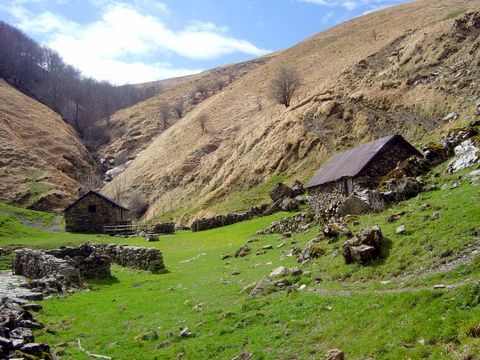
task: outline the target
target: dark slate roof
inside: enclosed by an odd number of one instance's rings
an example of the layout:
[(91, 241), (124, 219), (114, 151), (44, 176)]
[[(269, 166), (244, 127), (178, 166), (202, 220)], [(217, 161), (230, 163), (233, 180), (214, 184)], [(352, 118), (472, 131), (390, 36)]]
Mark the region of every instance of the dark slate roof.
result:
[(94, 190), (91, 190), (89, 191), (80, 197), (74, 202), (68, 206), (66, 207), (64, 211), (66, 211), (74, 205), (85, 197), (90, 194), (94, 194), (105, 200), (109, 202), (115, 206), (125, 210), (128, 211), (130, 210), (128, 209), (112, 199), (104, 195), (99, 192)]
[(393, 142), (399, 142), (411, 149), (412, 153), (417, 155), (422, 156), (420, 152), (408, 142), (400, 135), (391, 135), (356, 147), (341, 153), (336, 154), (331, 158), (321, 167), (310, 181), (306, 187), (309, 188), (317, 186), (340, 179), (344, 177), (353, 177), (358, 175), (374, 161), (376, 157), (380, 154)]

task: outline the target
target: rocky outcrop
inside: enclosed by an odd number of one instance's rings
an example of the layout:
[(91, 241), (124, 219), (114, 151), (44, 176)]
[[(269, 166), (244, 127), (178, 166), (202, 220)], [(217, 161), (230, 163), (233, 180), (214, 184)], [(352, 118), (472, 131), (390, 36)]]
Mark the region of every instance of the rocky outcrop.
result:
[(294, 193), (292, 189), (283, 183), (277, 183), (270, 192), (269, 195), (273, 202), (275, 202), (278, 200), (286, 198), (290, 198), (294, 197)]
[(416, 196), (423, 191), (424, 185), (419, 178), (405, 177), (407, 178), (395, 179), (391, 179), (385, 182), (382, 186), (383, 192), (381, 193), (385, 200), (389, 202), (397, 202), (407, 200)]
[(455, 156), (449, 164), (447, 169), (447, 173), (454, 173), (461, 170), (480, 162), (480, 135), (479, 135), (462, 142), (462, 143), (455, 147), (454, 152), (455, 152)]
[(246, 212), (240, 213), (231, 213), (224, 215), (219, 215), (214, 217), (208, 218), (203, 218), (193, 221), (191, 228), (192, 231), (199, 231), (211, 229), (225, 226), (237, 223), (243, 221), (251, 219), (257, 216), (263, 215), (268, 206), (269, 205), (264, 204), (264, 205), (257, 206), (249, 208)]
[(380, 250), (383, 236), (381, 230), (377, 225), (359, 232), (361, 233), (345, 242), (343, 246), (343, 255), (344, 259), (347, 264), (354, 262), (364, 265), (368, 264), (377, 259), (380, 254)]

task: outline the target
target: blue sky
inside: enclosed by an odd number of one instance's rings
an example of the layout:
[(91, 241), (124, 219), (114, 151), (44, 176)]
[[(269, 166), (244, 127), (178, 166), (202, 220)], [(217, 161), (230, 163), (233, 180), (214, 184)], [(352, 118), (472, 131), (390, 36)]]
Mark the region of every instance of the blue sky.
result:
[(127, 1), (105, 0), (3, 0), (0, 4), (0, 19), (17, 27), (36, 40), (57, 50), (66, 62), (80, 69), (84, 75), (118, 84), (144, 82), (189, 74), (226, 64), (250, 59), (269, 52), (287, 48), (310, 36), (344, 21), (382, 8), (406, 2), (407, 0), (186, 0), (135, 0)]

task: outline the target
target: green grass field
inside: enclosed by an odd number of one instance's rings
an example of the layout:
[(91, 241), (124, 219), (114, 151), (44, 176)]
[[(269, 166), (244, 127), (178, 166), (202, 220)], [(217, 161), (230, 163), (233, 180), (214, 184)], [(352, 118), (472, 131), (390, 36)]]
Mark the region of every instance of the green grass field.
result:
[[(86, 241), (105, 241), (161, 248), (169, 273), (160, 275), (114, 266), (111, 280), (90, 282), (90, 290), (42, 301), (43, 309), (37, 316), (54, 334), (38, 331), (36, 340), (47, 342), (66, 359), (89, 359), (78, 349), (77, 340), (89, 351), (119, 359), (229, 359), (244, 352), (252, 352), (255, 359), (321, 359), (329, 348), (340, 347), (348, 359), (480, 359), (480, 339), (470, 336), (469, 330), (480, 324), (480, 257), (473, 255), (480, 247), (480, 188), (463, 180), (458, 188), (430, 191), (381, 213), (357, 217), (359, 224), (351, 227), (354, 233), (373, 224), (379, 224), (385, 237), (382, 258), (371, 266), (345, 265), (339, 251), (344, 239), (332, 243), (322, 242), (326, 254), (302, 267), (307, 274), (298, 279), (298, 284), (307, 284), (307, 291), (276, 292), (251, 299), (241, 289), (267, 276), (276, 266), (299, 267), (294, 258), (279, 259), (293, 246), (303, 248), (306, 242), (318, 235), (319, 226), (284, 240), (280, 235), (254, 236), (257, 230), (267, 227), (271, 222), (291, 214), (281, 213), (217, 229), (196, 233), (185, 231), (162, 237), (159, 243), (147, 243), (141, 238), (117, 238), (49, 232), (32, 228), (24, 219), (49, 225), (54, 219), (52, 215), (0, 205), (0, 246), (27, 246), (50, 248), (68, 244), (73, 245)], [(222, 253), (231, 253), (255, 237), (259, 241), (251, 243), (252, 253), (244, 258), (221, 260)], [(459, 181), (457, 174), (431, 179), (439, 185)], [(398, 211), (406, 211), (405, 215), (394, 223), (386, 223), (386, 217)], [(180, 340), (178, 334), (182, 327), (189, 327), (194, 336)], [(256, 250), (267, 244), (274, 245), (273, 249), (262, 255), (254, 255)], [(439, 283), (456, 285), (443, 290), (432, 290), (432, 286)], [(405, 235), (396, 235), (395, 228), (403, 223), (408, 231)], [(330, 289), (329, 295), (314, 293), (312, 289)], [(430, 219), (435, 210), (440, 212), (437, 220)], [(6, 268), (10, 259), (6, 256), (1, 265)], [(337, 290), (351, 290), (347, 295)]]

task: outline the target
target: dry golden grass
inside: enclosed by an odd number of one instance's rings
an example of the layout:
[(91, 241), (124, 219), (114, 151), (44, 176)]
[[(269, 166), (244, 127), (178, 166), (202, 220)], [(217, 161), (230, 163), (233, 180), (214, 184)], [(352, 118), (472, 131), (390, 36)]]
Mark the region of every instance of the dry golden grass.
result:
[[(450, 111), (467, 109), (466, 92), (446, 96), (444, 92), (429, 86), (405, 87), (405, 76), (429, 66), (427, 59), (433, 54), (438, 35), (449, 34), (453, 20), (447, 18), (454, 10), (478, 8), (478, 0), (426, 0), (387, 9), (352, 20), (310, 38), (278, 55), (265, 65), (253, 70), (220, 93), (203, 102), (180, 121), (156, 138), (150, 146), (136, 158), (123, 175), (129, 187), (142, 191), (151, 205), (146, 217), (154, 217), (165, 213), (206, 215), (216, 211), (217, 205), (228, 200), (232, 193), (246, 191), (279, 175), (292, 179), (306, 180), (325, 159), (340, 148), (357, 144), (390, 132), (402, 132), (412, 140), (418, 140), (431, 130), (429, 126), (440, 127), (433, 119)], [(281, 64), (295, 67), (303, 76), (303, 84), (289, 109), (275, 103), (268, 97), (268, 84)], [(343, 105), (344, 111), (341, 115), (312, 117), (326, 98), (334, 99)], [(205, 132), (201, 131), (196, 119), (202, 113), (209, 114)], [(370, 65), (364, 71), (356, 64), (365, 59)], [(394, 48), (399, 51), (398, 59), (392, 59), (389, 51)], [(400, 83), (391, 89), (389, 84), (399, 79)], [(257, 101), (260, 97), (263, 107), (259, 112)], [(418, 51), (420, 45), (427, 50)], [(409, 56), (415, 61), (406, 61)]]
[(64, 122), (60, 116), (45, 106), (16, 90), (4, 81), (0, 79), (0, 179), (0, 201), (16, 202), (23, 205), (45, 210), (60, 210), (77, 195), (77, 191), (80, 185), (77, 180), (80, 174), (85, 174), (92, 171), (89, 155), (73, 128)]

